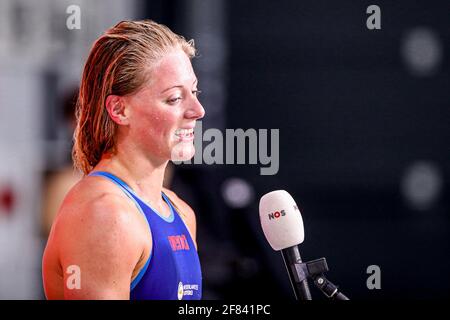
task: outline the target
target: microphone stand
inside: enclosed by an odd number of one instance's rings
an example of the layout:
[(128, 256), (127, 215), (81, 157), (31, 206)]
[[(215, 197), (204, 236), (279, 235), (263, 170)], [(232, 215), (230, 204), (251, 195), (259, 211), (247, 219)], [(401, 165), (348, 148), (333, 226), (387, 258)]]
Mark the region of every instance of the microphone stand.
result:
[(349, 298), (345, 296), (341, 291), (340, 293), (339, 287), (335, 285), (325, 277), (324, 272), (329, 271), (327, 263), (325, 258), (321, 258), (306, 263), (304, 264), (310, 277), (312, 278), (316, 286), (327, 298), (337, 300), (349, 300)]
[(307, 276), (302, 267), (301, 269), (302, 262), (298, 247), (294, 246), (290, 248), (292, 250), (281, 250), (283, 259), (288, 272), (289, 278), (294, 291), (295, 296), (297, 300), (312, 300), (308, 285)]
[[(304, 277), (294, 277), (295, 281), (301, 280), (301, 283), (306, 283), (306, 279), (312, 279), (316, 287), (328, 298), (334, 300), (350, 300), (341, 291), (340, 293), (339, 287), (335, 285), (325, 277), (324, 273), (330, 270), (329, 269), (325, 258), (322, 258), (303, 263), (300, 261), (299, 263), (295, 263), (294, 266), (297, 271), (297, 274), (304, 275)], [(302, 299), (305, 300), (311, 300), (311, 297), (309, 295), (309, 299)]]

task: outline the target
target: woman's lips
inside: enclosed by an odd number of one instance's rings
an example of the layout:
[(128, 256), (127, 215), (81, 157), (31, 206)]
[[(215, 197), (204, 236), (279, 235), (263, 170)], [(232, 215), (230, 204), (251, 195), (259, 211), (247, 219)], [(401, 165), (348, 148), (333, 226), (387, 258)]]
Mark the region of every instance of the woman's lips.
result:
[(175, 136), (176, 136), (178, 141), (192, 141), (194, 138), (194, 130), (193, 128), (191, 129), (177, 129), (175, 132)]

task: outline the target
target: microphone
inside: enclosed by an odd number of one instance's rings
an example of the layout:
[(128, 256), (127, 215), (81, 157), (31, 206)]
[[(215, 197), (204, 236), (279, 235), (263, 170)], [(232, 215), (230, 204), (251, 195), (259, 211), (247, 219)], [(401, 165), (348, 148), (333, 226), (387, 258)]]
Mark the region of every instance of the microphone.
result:
[(297, 300), (312, 300), (305, 272), (297, 266), (302, 262), (299, 250), (298, 245), (304, 241), (304, 229), (302, 217), (300, 211), (291, 195), (287, 192), (283, 190), (277, 190), (266, 194), (261, 197), (259, 205), (259, 212), (261, 224), (264, 234), (271, 247), (277, 251), (281, 251), (283, 258), (295, 296)]

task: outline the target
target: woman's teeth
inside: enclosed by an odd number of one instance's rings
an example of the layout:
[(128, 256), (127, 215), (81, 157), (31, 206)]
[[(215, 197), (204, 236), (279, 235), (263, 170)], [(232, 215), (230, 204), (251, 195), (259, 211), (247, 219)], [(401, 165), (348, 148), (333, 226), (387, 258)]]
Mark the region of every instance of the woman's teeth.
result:
[(194, 130), (195, 129), (178, 129), (175, 131), (175, 135), (181, 138), (189, 138), (193, 136)]

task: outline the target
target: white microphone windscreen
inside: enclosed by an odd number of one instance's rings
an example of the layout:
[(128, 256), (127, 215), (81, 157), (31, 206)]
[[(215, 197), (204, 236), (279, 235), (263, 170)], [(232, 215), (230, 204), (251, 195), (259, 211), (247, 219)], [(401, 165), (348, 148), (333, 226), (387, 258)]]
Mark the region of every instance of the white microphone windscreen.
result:
[(287, 192), (283, 190), (277, 190), (266, 194), (260, 198), (259, 209), (260, 219), (263, 231), (268, 242), (274, 250), (281, 250), (302, 243), (304, 239), (304, 229), (302, 217), (300, 211), (291, 195)]

